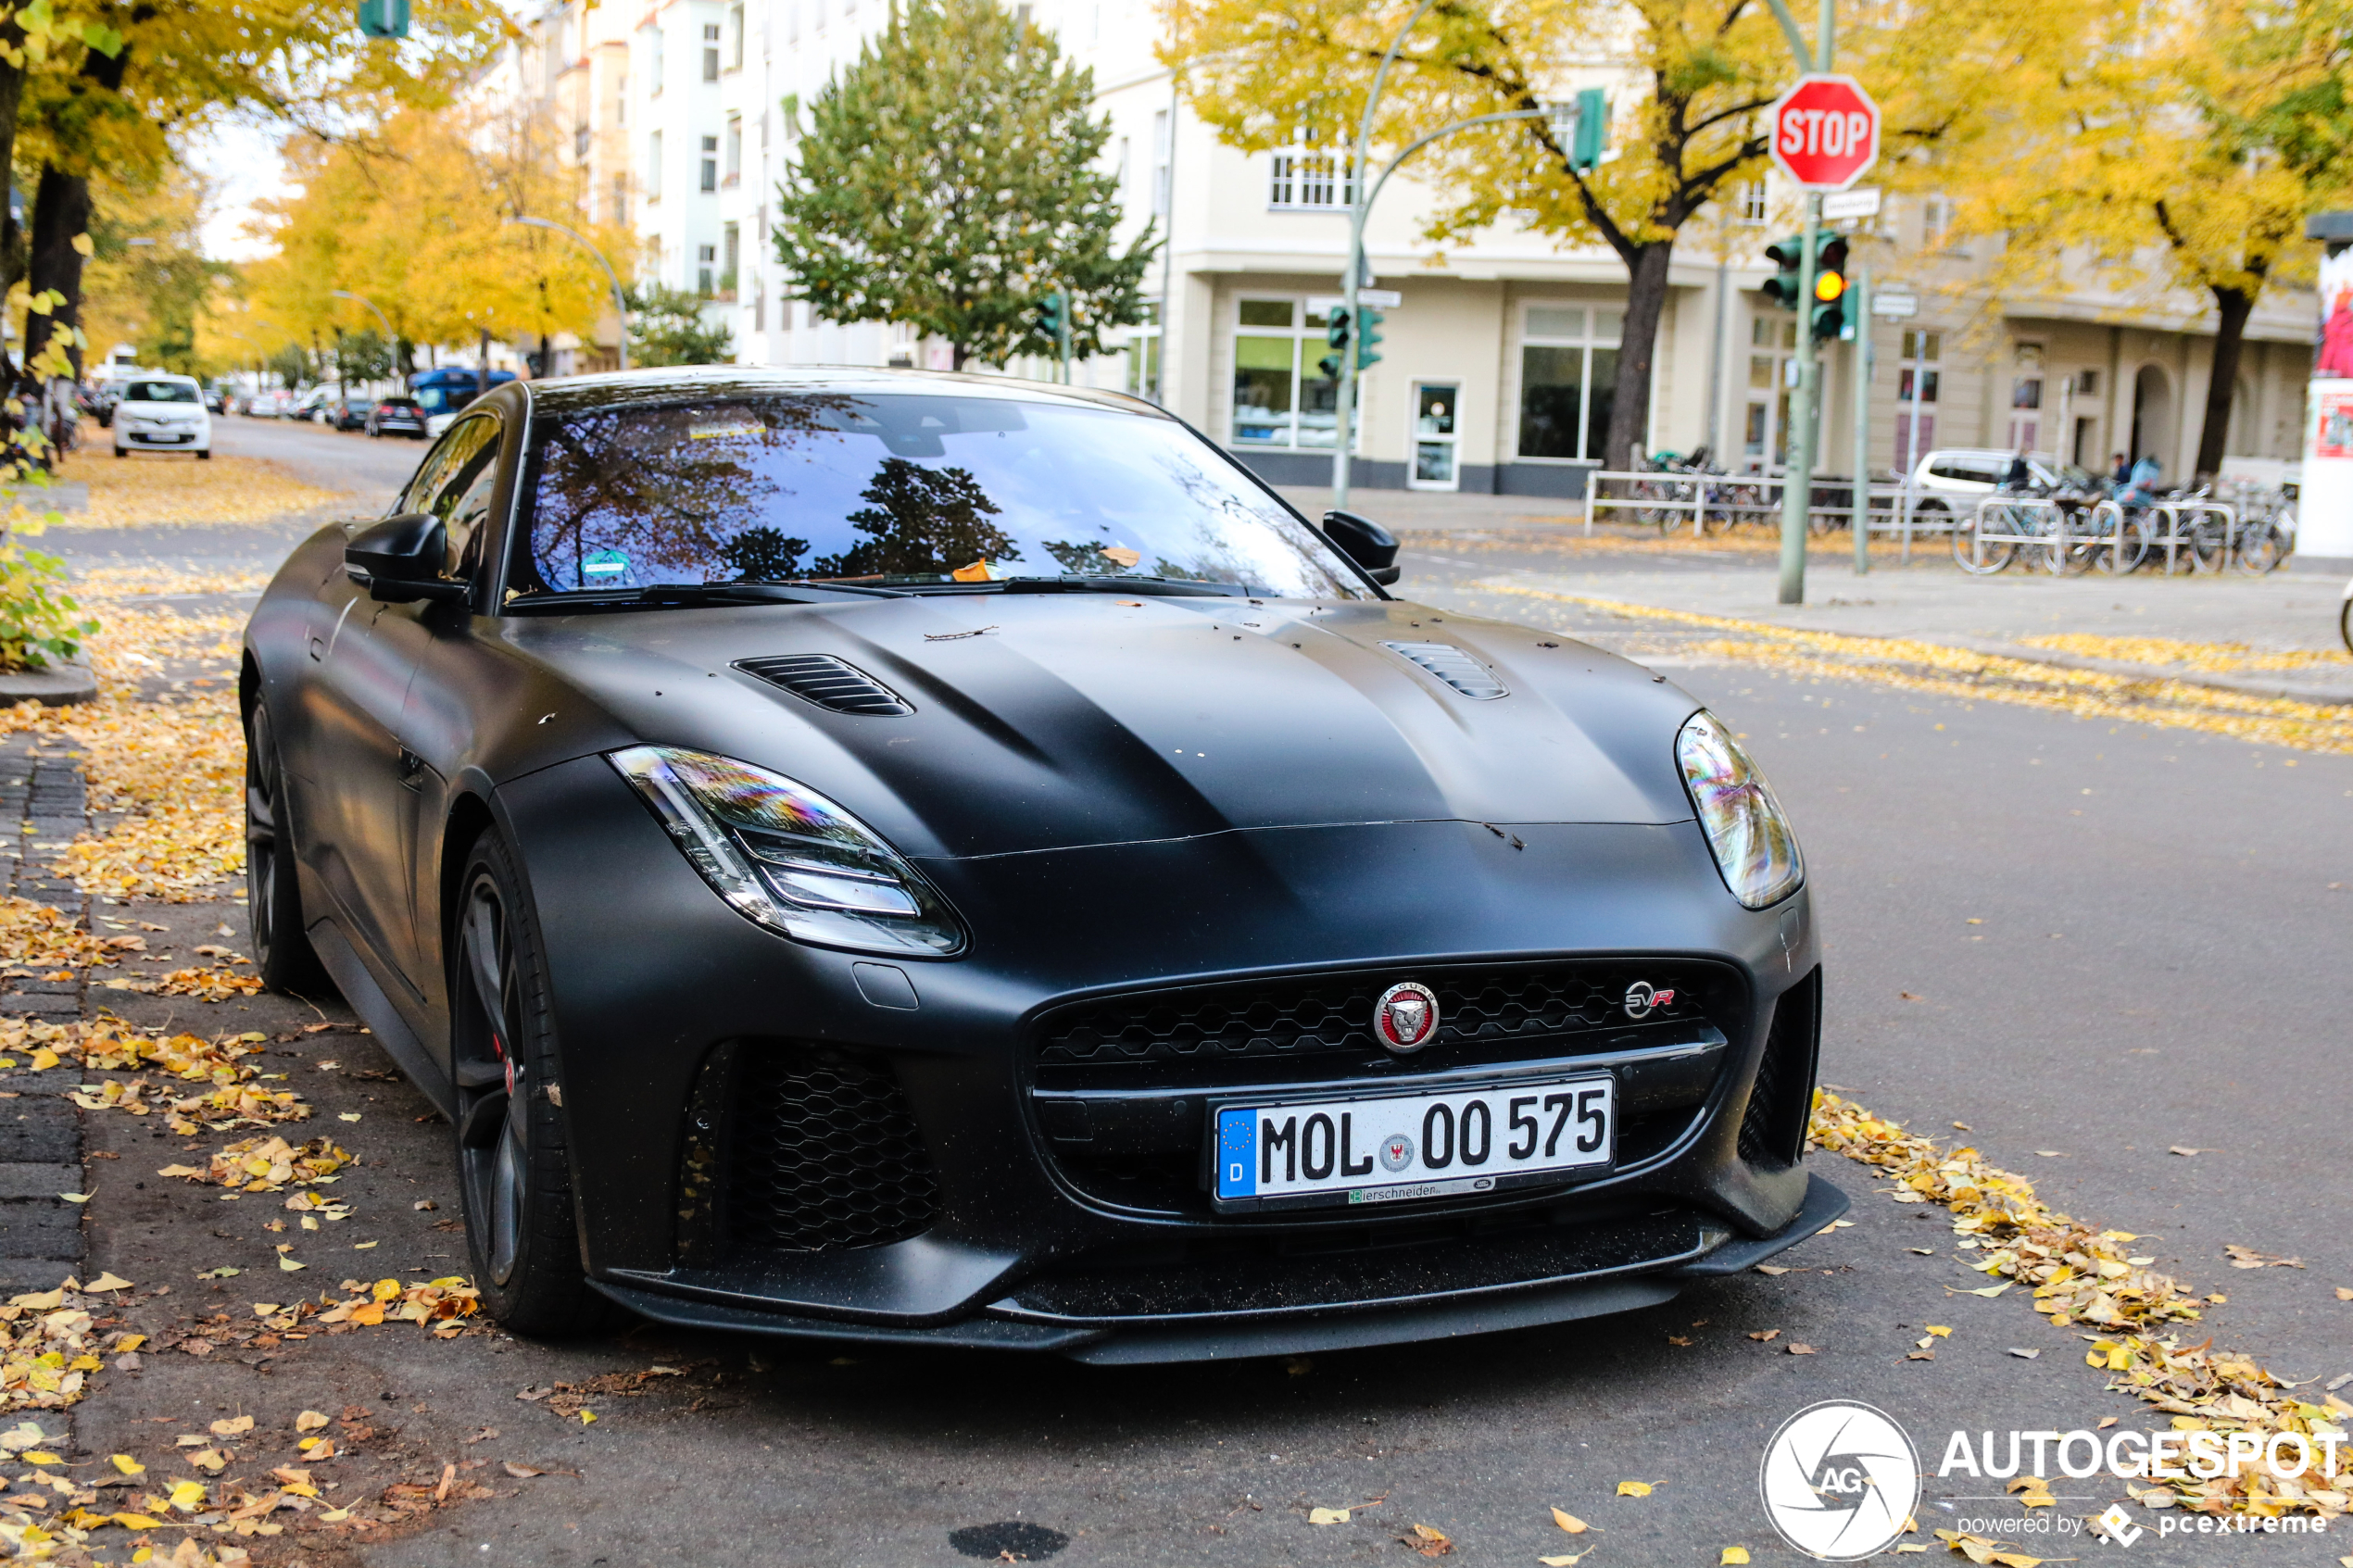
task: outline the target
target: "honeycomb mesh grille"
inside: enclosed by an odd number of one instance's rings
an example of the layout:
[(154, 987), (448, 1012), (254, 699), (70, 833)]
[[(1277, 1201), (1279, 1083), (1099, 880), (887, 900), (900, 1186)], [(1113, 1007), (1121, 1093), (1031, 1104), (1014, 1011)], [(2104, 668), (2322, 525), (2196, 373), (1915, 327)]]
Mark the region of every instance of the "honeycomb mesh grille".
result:
[(1784, 993), (1777, 1002), (1761, 1064), (1738, 1134), (1738, 1152), (1743, 1160), (1765, 1169), (1784, 1169), (1795, 1163), (1802, 1154), (1814, 1083), (1818, 1040), (1819, 969)]
[(761, 658), (736, 661), (735, 667), (816, 705), (835, 711), (869, 716), (902, 716), (913, 713), (914, 708), (887, 687), (849, 663), (834, 656), (814, 654)]
[(748, 1054), (741, 1066), (726, 1186), (727, 1232), (736, 1245), (799, 1252), (880, 1246), (917, 1236), (936, 1223), (939, 1210), (938, 1183), (904, 1095), (889, 1073), (853, 1059), (765, 1051)]
[(1709, 1019), (1733, 1034), (1733, 1019), (1716, 1017), (1727, 999), (1724, 981), (1697, 963), (1672, 960), (1605, 960), (1568, 963), (1441, 968), (1433, 966), (1328, 977), (1292, 978), (1139, 994), (1083, 1003), (1046, 1015), (1037, 1029), (1036, 1060), (1043, 1068), (1139, 1069), (1197, 1062), (1214, 1066), (1289, 1059), (1356, 1057), (1391, 1060), (1372, 1031), (1373, 1010), (1383, 990), (1399, 980), (1429, 985), (1439, 1000), (1440, 1022), (1432, 1042), (1412, 1060), (1418, 1064), (1588, 1033), (1621, 1030), (1637, 1021), (1625, 1010), (1627, 992), (1637, 980), (1677, 992), (1675, 1002), (1645, 1012), (1643, 1023)]

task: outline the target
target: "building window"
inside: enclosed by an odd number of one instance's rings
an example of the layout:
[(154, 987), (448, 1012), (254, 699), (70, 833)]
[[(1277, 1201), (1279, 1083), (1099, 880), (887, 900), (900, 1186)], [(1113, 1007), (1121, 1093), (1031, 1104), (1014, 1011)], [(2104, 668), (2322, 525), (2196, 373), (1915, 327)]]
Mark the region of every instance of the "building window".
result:
[(1271, 208), (1289, 210), (1325, 210), (1348, 208), (1354, 201), (1354, 181), (1348, 177), (1349, 157), (1338, 152), (1302, 147), (1279, 150), (1271, 155), (1268, 204)]
[(1895, 421), (1895, 452), (1897, 471), (1908, 474), (1920, 458), (1933, 448), (1940, 378), (1941, 332), (1908, 329), (1902, 332), (1899, 345), (1898, 406)]
[(715, 291), (715, 274), (717, 259), (717, 246), (705, 245), (697, 246), (697, 292), (703, 297), (711, 297)]
[(733, 299), (736, 295), (740, 257), (740, 232), (738, 224), (730, 221), (723, 228), (723, 260), (717, 289), (721, 296)]
[(1144, 320), (1128, 329), (1126, 349), (1126, 389), (1129, 394), (1156, 403), (1160, 401), (1162, 340), (1157, 302), (1149, 302), (1142, 307)]
[(700, 137), (699, 189), (707, 194), (717, 191), (719, 138), (715, 136)]
[(1954, 208), (1950, 199), (1940, 195), (1929, 195), (1922, 199), (1922, 245), (1926, 248), (1937, 248), (1944, 245), (1953, 221)]
[(649, 96), (658, 96), (661, 94), (666, 74), (665, 64), (666, 43), (664, 34), (658, 26), (647, 30), (648, 37), (649, 72)]
[(625, 71), (615, 77), (614, 124), (624, 127), (627, 123), (628, 92), (628, 78)]
[(1768, 220), (1768, 207), (1766, 182), (1761, 180), (1745, 182), (1740, 189), (1740, 221), (1743, 226), (1764, 227)]
[(702, 80), (706, 82), (716, 82), (720, 78), (722, 52), (720, 47), (721, 29), (720, 24), (705, 24), (701, 31), (704, 44), (702, 53)]
[(1529, 459), (1601, 459), (1614, 401), (1623, 318), (1622, 310), (1575, 306), (1530, 305), (1526, 310), (1522, 338), (1518, 456)]
[(588, 154), (590, 140), (590, 130), (586, 124), (576, 125), (573, 139), (573, 155), (576, 161), (585, 160)]
[(729, 7), (727, 25), (727, 62), (729, 69), (740, 69), (744, 64), (745, 45), (745, 6), (740, 3)]
[(628, 194), (628, 182), (626, 174), (615, 174), (611, 181), (610, 202), (608, 220), (617, 225), (626, 225), (629, 221)]
[(648, 138), (648, 165), (644, 187), (649, 202), (658, 202), (661, 197), (663, 186), (663, 171), (664, 132), (655, 130)]
[(743, 149), (742, 119), (739, 114), (728, 117), (725, 125), (724, 146), (724, 182), (727, 186), (734, 187), (740, 182)]
[(1238, 302), (1232, 439), (1236, 445), (1330, 450), (1335, 427), (1338, 383), (1317, 363), (1328, 355), (1321, 300), (1312, 308), (1297, 298), (1246, 298)]
[(748, 285), (753, 307), (753, 331), (765, 332), (765, 301), (764, 291), (758, 277), (754, 275)]

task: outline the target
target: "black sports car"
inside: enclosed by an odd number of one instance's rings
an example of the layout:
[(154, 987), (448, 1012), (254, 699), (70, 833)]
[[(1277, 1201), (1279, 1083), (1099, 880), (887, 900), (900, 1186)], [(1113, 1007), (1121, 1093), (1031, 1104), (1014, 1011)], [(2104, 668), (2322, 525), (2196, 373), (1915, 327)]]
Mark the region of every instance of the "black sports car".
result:
[(518, 1332), (563, 1332), (608, 1298), (660, 1320), (786, 1335), (1054, 1350), (1094, 1361), (1142, 1361), (1362, 1345), (1548, 1323), (1665, 1301), (1691, 1276), (1740, 1271), (1825, 1226), (1845, 1199), (1801, 1166), (1821, 994), (1797, 848), (1765, 784), (1724, 727), (1664, 679), (1587, 646), (1392, 599), (1396, 541), (1346, 512), (1313, 526), (1181, 421), (1114, 395), (943, 374), (690, 369), (503, 385), (468, 409), (433, 448), (388, 518), (321, 530), (276, 575), (245, 636), (252, 944), (268, 982), (299, 991), (320, 965), (451, 1122), (474, 1271), (493, 1311)]

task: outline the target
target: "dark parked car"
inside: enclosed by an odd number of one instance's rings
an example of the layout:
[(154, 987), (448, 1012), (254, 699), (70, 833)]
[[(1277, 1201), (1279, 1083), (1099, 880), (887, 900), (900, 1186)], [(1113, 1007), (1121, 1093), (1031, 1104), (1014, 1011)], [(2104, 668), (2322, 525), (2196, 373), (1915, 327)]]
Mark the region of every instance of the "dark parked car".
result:
[(366, 429), (371, 416), (377, 406), (376, 400), (364, 397), (345, 397), (328, 405), (323, 417), (324, 421), (337, 431), (349, 432)]
[(426, 412), (415, 398), (405, 395), (395, 395), (376, 402), (364, 418), (363, 427), (371, 437), (396, 434), (423, 439), (426, 434)]
[(1740, 1272), (1824, 1227), (1846, 1200), (1802, 1165), (1821, 989), (1797, 846), (1763, 781), (1725, 727), (1665, 679), (1582, 644), (1390, 598), (1396, 541), (1344, 512), (1314, 526), (1182, 422), (1120, 395), (947, 374), (698, 369), (501, 385), (458, 418), (383, 521), (325, 528), (295, 552), (257, 607), (245, 641), (252, 943), (268, 984), (301, 989), (322, 966), (397, 1062), (448, 1115), (473, 1271), (492, 1311), (519, 1333), (564, 1332), (604, 1298), (661, 1321), (792, 1336), (1049, 1350), (1096, 1361), (1151, 1361), (1390, 1342), (1563, 1321), (1666, 1301), (1693, 1276)]

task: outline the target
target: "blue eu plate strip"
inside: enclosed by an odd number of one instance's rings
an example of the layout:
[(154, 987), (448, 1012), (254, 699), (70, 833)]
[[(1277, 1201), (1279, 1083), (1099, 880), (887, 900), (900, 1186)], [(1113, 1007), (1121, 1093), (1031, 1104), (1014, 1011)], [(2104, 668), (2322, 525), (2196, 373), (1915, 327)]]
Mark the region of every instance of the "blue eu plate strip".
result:
[(1256, 1147), (1257, 1111), (1253, 1109), (1224, 1109), (1219, 1115), (1216, 1196), (1222, 1199), (1256, 1196)]

